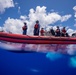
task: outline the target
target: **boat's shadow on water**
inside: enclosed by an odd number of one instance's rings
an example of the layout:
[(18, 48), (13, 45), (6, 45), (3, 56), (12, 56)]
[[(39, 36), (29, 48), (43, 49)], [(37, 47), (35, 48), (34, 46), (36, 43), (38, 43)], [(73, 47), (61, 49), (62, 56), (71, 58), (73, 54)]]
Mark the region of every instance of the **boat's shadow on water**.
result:
[(35, 51), (31, 51), (25, 50), (27, 51), (23, 50), (7, 50), (8, 52), (17, 53), (38, 53)]

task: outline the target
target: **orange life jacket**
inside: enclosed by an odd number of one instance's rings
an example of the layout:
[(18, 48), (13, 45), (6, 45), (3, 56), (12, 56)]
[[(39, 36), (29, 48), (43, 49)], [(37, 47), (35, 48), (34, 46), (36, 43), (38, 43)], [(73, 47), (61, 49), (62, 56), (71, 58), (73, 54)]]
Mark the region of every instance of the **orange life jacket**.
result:
[(27, 29), (27, 26), (23, 26), (22, 29), (25, 30)]
[(37, 24), (35, 24), (34, 28), (39, 28), (39, 25)]
[(40, 31), (41, 35), (44, 35), (44, 30), (42, 30)]
[(64, 29), (61, 30), (63, 31), (61, 32), (66, 33), (66, 30)]

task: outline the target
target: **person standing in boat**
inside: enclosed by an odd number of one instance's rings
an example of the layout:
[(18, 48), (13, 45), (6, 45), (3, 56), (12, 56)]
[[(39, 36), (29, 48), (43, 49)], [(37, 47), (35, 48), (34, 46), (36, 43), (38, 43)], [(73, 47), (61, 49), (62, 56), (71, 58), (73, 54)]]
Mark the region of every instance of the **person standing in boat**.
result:
[(22, 27), (23, 31), (23, 35), (26, 35), (27, 33), (27, 24), (28, 23), (24, 22), (24, 26)]
[(37, 20), (35, 25), (34, 28), (34, 35), (37, 36), (39, 35), (40, 25), (39, 26), (39, 21)]
[(57, 26), (57, 28), (55, 32), (56, 34), (56, 36), (60, 36), (61, 35), (59, 26)]

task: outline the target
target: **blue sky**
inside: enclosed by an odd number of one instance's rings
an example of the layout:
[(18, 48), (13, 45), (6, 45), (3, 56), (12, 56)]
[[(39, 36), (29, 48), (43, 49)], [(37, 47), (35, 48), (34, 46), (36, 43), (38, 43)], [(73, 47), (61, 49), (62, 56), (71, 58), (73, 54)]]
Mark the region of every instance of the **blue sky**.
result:
[[(23, 25), (24, 20), (26, 23), (27, 21), (28, 27), (28, 35), (32, 30), (33, 32), (33, 27), (31, 30), (30, 28), (34, 26), (36, 20), (38, 19), (40, 22), (41, 27), (42, 27), (46, 28), (44, 27), (50, 28), (50, 26), (53, 26), (55, 29), (55, 26), (59, 25), (61, 27), (66, 26), (68, 29), (69, 34), (70, 32), (74, 33), (72, 32), (76, 32), (75, 30), (76, 28), (76, 6), (75, 8), (76, 4), (76, 0), (64, 0), (66, 1), (62, 0), (46, 0), (48, 1), (44, 0), (2, 0), (4, 1), (0, 1), (0, 31), (2, 27), (3, 27), (5, 31), (10, 31), (14, 33), (22, 33), (22, 29), (21, 28)], [(14, 30), (11, 31), (11, 29), (12, 29)], [(10, 26), (10, 29), (9, 28)]]

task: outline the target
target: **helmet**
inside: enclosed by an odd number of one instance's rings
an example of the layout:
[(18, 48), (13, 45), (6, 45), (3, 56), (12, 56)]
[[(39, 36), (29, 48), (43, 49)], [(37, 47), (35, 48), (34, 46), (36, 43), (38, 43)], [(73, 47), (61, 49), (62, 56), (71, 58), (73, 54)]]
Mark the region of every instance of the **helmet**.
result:
[(45, 28), (40, 28), (43, 29)]
[(37, 23), (39, 23), (38, 19), (36, 22)]
[(24, 22), (24, 26), (25, 25), (28, 23)]
[(66, 28), (64, 27), (63, 27), (64, 29)]
[(59, 28), (59, 26), (56, 27)]

